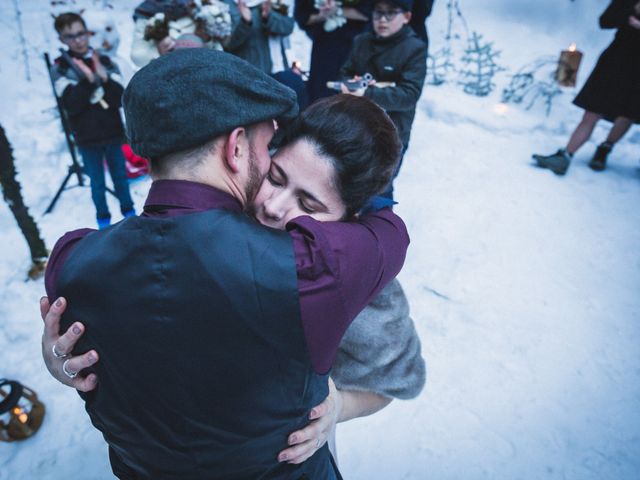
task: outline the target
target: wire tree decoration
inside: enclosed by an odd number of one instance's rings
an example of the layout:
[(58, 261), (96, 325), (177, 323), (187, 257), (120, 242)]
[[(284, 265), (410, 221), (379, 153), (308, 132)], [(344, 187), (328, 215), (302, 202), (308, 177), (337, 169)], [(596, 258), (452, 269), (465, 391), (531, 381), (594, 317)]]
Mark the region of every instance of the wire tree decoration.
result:
[(496, 73), (505, 69), (496, 63), (495, 59), (500, 56), (501, 52), (495, 49), (492, 42), (483, 42), (483, 36), (473, 31), (462, 59), (464, 66), (460, 73), (461, 78), (459, 82), (464, 88), (465, 93), (482, 97), (489, 95), (495, 87), (493, 80)]
[(454, 52), (453, 45), (454, 41), (459, 41), (462, 37), (460, 33), (461, 27), (464, 34), (464, 39), (469, 39), (469, 32), (467, 23), (460, 6), (460, 0), (448, 0), (447, 7), (448, 21), (444, 39), (446, 44), (433, 54), (429, 54), (427, 58), (427, 83), (433, 85), (440, 85), (444, 83), (451, 72), (455, 71), (455, 67), (453, 59)]
[(529, 111), (540, 99), (545, 106), (547, 117), (550, 114), (554, 99), (562, 92), (554, 78), (557, 65), (557, 60), (551, 56), (541, 57), (535, 61), (520, 68), (511, 78), (509, 85), (502, 90), (502, 102), (507, 103), (518, 104), (527, 103), (525, 109)]

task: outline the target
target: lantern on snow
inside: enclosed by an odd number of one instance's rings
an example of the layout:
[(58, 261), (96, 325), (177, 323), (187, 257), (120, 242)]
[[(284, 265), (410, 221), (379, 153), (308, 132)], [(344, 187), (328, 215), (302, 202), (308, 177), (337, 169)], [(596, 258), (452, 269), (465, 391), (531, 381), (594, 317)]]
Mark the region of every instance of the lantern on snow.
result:
[(555, 75), (556, 80), (561, 86), (570, 87), (576, 87), (577, 73), (583, 56), (582, 52), (578, 51), (575, 43), (572, 43), (568, 50), (562, 50)]
[(16, 381), (4, 379), (0, 379), (0, 441), (10, 442), (25, 439), (31, 436), (38, 430), (42, 423), (45, 411), (45, 405), (39, 401), (35, 392)]

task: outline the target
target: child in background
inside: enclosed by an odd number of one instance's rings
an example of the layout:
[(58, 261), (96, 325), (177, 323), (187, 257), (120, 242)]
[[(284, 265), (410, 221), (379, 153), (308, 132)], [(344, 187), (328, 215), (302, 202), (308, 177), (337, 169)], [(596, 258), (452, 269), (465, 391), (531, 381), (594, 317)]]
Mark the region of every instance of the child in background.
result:
[(606, 140), (599, 145), (589, 163), (589, 167), (595, 171), (605, 170), (608, 156), (617, 142), (623, 138), (633, 123), (640, 123), (640, 0), (613, 0), (600, 18), (600, 27), (604, 29), (617, 28), (615, 39), (601, 55), (593, 71), (573, 103), (584, 110), (583, 118), (573, 132), (566, 146), (549, 155), (534, 154), (533, 158), (539, 167), (546, 168), (558, 175), (564, 175), (567, 171), (574, 155), (590, 138), (597, 123), (603, 118), (613, 123)]
[(119, 110), (123, 88), (116, 80), (119, 72), (117, 67), (108, 56), (100, 55), (89, 46), (89, 33), (82, 17), (74, 13), (66, 13), (56, 17), (54, 24), (60, 40), (68, 49), (62, 56), (56, 59), (51, 72), (56, 91), (67, 114), (74, 138), (83, 160), (85, 173), (90, 177), (92, 198), (97, 211), (97, 220), (99, 228), (104, 228), (110, 225), (111, 217), (106, 200), (106, 188), (103, 162), (106, 160), (113, 182), (116, 195), (120, 203), (121, 211), (124, 217), (135, 215), (126, 174), (125, 161), (121, 148), (124, 132)]
[[(343, 84), (342, 92), (358, 96), (365, 96), (373, 100), (385, 110), (396, 125), (403, 147), (403, 156), (408, 146), (411, 128), (415, 114), (415, 109), (423, 87), (426, 75), (426, 46), (408, 25), (411, 19), (412, 0), (384, 0), (375, 2), (373, 12), (373, 32), (366, 32), (356, 37), (350, 55), (339, 73), (343, 79), (362, 77), (368, 73), (374, 77), (369, 86), (351, 91)], [(384, 88), (375, 86), (376, 82), (393, 82)], [(385, 196), (392, 199), (393, 188), (390, 184)]]
[(370, 0), (351, 0), (343, 2), (342, 7), (334, 0), (295, 0), (294, 17), (298, 25), (308, 36), (312, 42), (312, 46), (307, 86), (308, 100), (310, 104), (317, 100), (335, 93), (326, 87), (326, 82), (335, 80), (341, 67), (345, 62), (352, 47), (354, 38), (368, 29), (371, 7)]

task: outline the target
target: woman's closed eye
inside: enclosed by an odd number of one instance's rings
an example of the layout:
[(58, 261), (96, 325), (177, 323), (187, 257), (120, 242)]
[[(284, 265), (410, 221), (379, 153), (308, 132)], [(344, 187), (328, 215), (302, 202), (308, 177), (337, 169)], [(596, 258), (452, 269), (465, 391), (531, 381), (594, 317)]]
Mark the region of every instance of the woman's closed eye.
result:
[(301, 210), (308, 214), (312, 214), (315, 213), (315, 209), (305, 203), (305, 201), (300, 197), (298, 197), (298, 203)]
[(273, 186), (278, 187), (283, 187), (285, 186), (285, 182), (279, 178), (270, 171), (269, 171), (267, 175), (268, 180)]

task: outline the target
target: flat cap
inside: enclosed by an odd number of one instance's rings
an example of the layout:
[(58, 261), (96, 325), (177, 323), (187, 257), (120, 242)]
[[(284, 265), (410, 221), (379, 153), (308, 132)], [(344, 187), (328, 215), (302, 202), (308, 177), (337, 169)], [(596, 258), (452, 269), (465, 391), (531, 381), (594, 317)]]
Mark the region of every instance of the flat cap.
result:
[(235, 128), (273, 119), (284, 125), (296, 116), (298, 111), (296, 95), (293, 91), (243, 60), (228, 53), (201, 48), (176, 50), (153, 61), (135, 74), (125, 90), (123, 97), (127, 135), (132, 149), (136, 154), (148, 158), (155, 158), (199, 146), (216, 137), (229, 133)]

